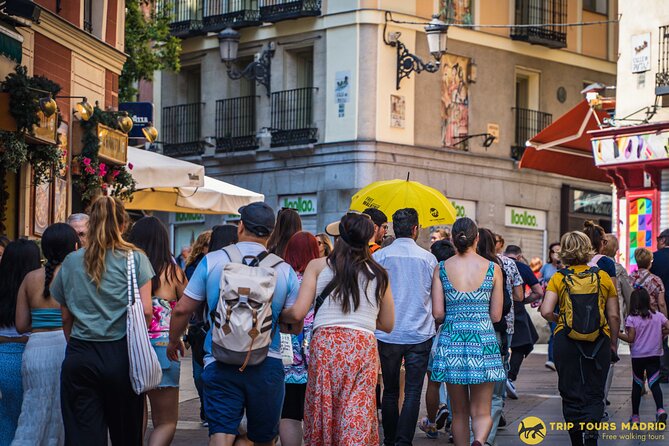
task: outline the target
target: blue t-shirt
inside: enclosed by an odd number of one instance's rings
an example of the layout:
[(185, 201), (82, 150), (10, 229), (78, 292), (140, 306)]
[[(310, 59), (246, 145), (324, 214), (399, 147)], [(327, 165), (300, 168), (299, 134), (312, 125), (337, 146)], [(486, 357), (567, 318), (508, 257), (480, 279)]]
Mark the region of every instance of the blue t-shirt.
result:
[[(220, 282), (223, 269), (230, 259), (224, 250), (218, 250), (208, 254), (201, 260), (191, 278), (184, 293), (190, 298), (200, 301), (206, 301), (209, 309), (216, 308), (220, 293)], [(281, 311), (285, 308), (291, 307), (296, 301), (299, 289), (299, 284), (297, 276), (291, 266), (284, 262), (277, 266), (277, 281), (272, 303), (272, 328), (275, 332), (267, 357), (281, 359), (280, 346), (280, 336), (276, 326)], [(255, 257), (267, 249), (263, 245), (252, 242), (240, 242), (235, 245), (241, 250), (242, 257), (251, 256)], [(211, 330), (208, 331), (204, 345), (205, 355), (204, 362), (206, 366), (216, 360), (211, 354)]]
[(552, 277), (558, 270), (556, 266), (551, 263), (547, 263), (542, 266), (540, 272), (543, 282), (548, 283)]

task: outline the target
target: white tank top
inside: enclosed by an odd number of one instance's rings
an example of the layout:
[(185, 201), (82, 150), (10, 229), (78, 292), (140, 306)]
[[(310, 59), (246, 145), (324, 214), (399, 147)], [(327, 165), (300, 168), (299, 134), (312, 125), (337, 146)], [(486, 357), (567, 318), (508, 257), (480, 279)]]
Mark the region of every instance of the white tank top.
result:
[[(378, 281), (374, 279), (367, 283), (365, 278), (360, 276), (358, 280), (360, 291), (360, 304), (357, 310), (352, 310), (348, 313), (343, 313), (340, 301), (335, 301), (329, 296), (325, 299), (316, 316), (314, 321), (313, 330), (324, 327), (340, 327), (360, 330), (368, 332), (373, 334), (376, 329), (376, 324), (379, 308), (376, 302), (375, 293)], [(317, 297), (321, 293), (332, 279), (334, 274), (330, 267), (326, 266), (319, 275), (317, 281)]]

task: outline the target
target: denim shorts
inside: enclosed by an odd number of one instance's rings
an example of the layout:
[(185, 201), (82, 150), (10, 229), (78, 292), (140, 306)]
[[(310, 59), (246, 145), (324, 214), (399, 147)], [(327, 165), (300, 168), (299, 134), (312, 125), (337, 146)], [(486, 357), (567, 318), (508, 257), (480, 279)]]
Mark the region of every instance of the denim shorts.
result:
[(180, 370), (180, 361), (171, 361), (167, 356), (166, 350), (169, 342), (166, 337), (160, 337), (162, 338), (151, 339), (151, 344), (155, 351), (162, 370), (162, 378), (158, 388), (179, 388)]
[(284, 372), (282, 360), (274, 358), (268, 358), (256, 366), (248, 366), (243, 372), (239, 372), (239, 366), (226, 364), (216, 361), (206, 366), (202, 374), (204, 410), (209, 424), (209, 436), (218, 433), (238, 435), (240, 424), (245, 412), (247, 419), (248, 440), (259, 443), (270, 442), (278, 435), (280, 419), (284, 396)]

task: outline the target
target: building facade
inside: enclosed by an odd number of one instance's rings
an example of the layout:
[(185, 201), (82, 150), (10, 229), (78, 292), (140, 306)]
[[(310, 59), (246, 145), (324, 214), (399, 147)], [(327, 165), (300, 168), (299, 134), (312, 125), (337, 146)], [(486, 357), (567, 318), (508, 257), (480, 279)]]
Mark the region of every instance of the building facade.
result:
[[(86, 97), (91, 104), (98, 102), (101, 108), (115, 108), (118, 104), (118, 80), (126, 57), (124, 53), (125, 0), (17, 0), (3, 3), (0, 9), (0, 80), (15, 70), (17, 64), (25, 66), (29, 76), (43, 76), (61, 86), (60, 94), (55, 98), (62, 120), (58, 130), (58, 143), (67, 153), (67, 165), (71, 160), (72, 132), (75, 104)], [(10, 238), (39, 236), (47, 225), (66, 219), (72, 208), (72, 178), (69, 168), (64, 175), (56, 175), (52, 182), (35, 186), (30, 166), (25, 164), (18, 174), (7, 174), (6, 185), (9, 196), (5, 223), (6, 233)], [(17, 48), (17, 53), (9, 53), (11, 48)], [(80, 98), (65, 98), (73, 95)]]
[[(585, 213), (574, 203), (581, 192), (610, 198), (610, 184), (579, 180), (517, 168), (527, 140), (583, 99), (581, 90), (592, 82), (615, 85), (617, 47), (616, 2), (577, 0), (465, 0), (400, 2), (380, 0), (240, 1), (174, 1), (172, 32), (183, 38), (182, 69), (178, 74), (163, 72), (153, 84), (153, 101), (159, 113), (163, 153), (205, 164), (208, 175), (263, 193), (271, 206), (299, 208), (306, 229), (318, 233), (348, 209), (353, 193), (373, 181), (408, 177), (437, 188), (456, 204), (459, 212), (504, 235), (507, 243), (520, 245), (529, 256), (544, 256), (547, 244), (591, 217), (610, 227), (610, 216)], [(436, 12), (449, 22), (448, 45), (438, 70), (401, 76), (402, 47), (426, 63), (430, 60), (424, 26)], [(264, 54), (271, 64), (267, 86), (245, 79), (231, 79), (220, 55), (217, 34), (229, 25), (239, 30), (241, 37), (235, 75)], [(480, 133), (495, 135), (493, 144), (484, 144)], [(597, 22), (586, 26), (565, 26), (565, 23)]]

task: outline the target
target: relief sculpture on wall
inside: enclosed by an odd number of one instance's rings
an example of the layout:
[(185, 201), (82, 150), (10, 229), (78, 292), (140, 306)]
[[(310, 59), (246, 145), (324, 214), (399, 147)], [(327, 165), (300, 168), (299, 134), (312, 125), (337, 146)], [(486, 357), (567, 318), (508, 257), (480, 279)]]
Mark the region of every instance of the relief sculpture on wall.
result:
[(447, 54), (442, 57), (441, 67), (442, 83), (441, 87), (442, 107), (442, 142), (443, 146), (450, 147), (454, 146), (462, 137), (468, 134), (468, 95), (467, 70), (470, 59), (464, 57)]

